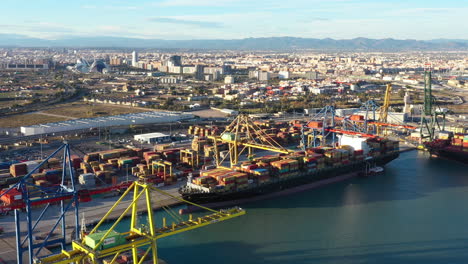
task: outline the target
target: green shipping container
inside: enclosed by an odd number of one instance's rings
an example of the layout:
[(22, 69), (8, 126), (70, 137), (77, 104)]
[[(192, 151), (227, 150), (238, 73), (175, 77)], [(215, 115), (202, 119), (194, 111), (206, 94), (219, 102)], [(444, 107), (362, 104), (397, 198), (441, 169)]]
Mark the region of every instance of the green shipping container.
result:
[[(126, 241), (125, 237), (121, 234), (117, 232), (113, 231), (111, 231), (104, 241), (100, 246), (99, 250), (115, 247), (126, 243)], [(104, 232), (99, 232), (89, 235), (88, 234), (85, 238), (85, 243), (88, 247), (95, 248), (95, 247), (100, 241), (103, 238), (104, 234), (108, 231), (102, 231)]]
[(231, 133), (224, 133), (222, 136), (222, 138), (223, 140), (234, 141), (236, 136), (235, 134)]

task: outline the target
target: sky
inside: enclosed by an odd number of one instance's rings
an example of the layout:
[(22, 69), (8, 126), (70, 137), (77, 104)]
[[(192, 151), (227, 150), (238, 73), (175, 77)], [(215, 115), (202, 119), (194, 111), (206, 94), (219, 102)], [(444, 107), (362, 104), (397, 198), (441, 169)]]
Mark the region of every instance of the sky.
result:
[(468, 0), (285, 0), (135, 0), (131, 1), (115, 0), (0, 0), (0, 34), (16, 34), (45, 39), (57, 39), (79, 36), (83, 37), (110, 36), (176, 40), (183, 39), (236, 39), (252, 37), (276, 37), (289, 36), (294, 37), (347, 39), (359, 37), (378, 38), (413, 39), (423, 40), (443, 38), (450, 39), (468, 39)]

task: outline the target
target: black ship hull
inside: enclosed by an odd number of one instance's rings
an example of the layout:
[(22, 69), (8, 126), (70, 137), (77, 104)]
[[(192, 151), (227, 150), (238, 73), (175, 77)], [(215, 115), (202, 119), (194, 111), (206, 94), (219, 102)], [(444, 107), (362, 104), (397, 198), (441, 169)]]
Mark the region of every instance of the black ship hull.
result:
[(439, 157), (443, 158), (460, 162), (466, 164), (468, 164), (468, 152), (460, 150), (455, 150), (444, 148), (440, 148), (442, 149), (434, 149), (430, 151), (430, 153)]
[(356, 175), (360, 174), (365, 175), (366, 167), (372, 165), (382, 166), (390, 162), (399, 156), (399, 152), (382, 155), (369, 160), (354, 162), (347, 165), (322, 169), (314, 172), (302, 172), (299, 176), (278, 181), (242, 190), (231, 192), (212, 192), (208, 193), (198, 192), (191, 190), (180, 189), (183, 199), (199, 204), (216, 203), (251, 198), (256, 196), (268, 194), (285, 190), (310, 183), (336, 178), (338, 179), (342, 175), (352, 173)]

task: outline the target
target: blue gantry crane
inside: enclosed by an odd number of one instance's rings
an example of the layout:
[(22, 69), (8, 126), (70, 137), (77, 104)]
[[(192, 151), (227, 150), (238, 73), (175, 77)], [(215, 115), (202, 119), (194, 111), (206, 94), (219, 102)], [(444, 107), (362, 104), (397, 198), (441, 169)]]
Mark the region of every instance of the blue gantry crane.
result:
[[(68, 143), (64, 142), (65, 143), (24, 176), (18, 182), (8, 189), (0, 194), (0, 198), (6, 195), (21, 195), (21, 199), (9, 206), (14, 210), (17, 253), (17, 263), (22, 264), (24, 255), (27, 251), (27, 260), (31, 264), (40, 256), (43, 249), (48, 246), (55, 245), (60, 245), (64, 250), (67, 238), (66, 229), (66, 214), (71, 211), (74, 218), (74, 239), (79, 239), (79, 194), (76, 187), (74, 171), (71, 160), (70, 147)], [(32, 175), (37, 172), (47, 164), (49, 160), (59, 154), (63, 150), (61, 178), (59, 183), (52, 186), (42, 186), (34, 185)], [(40, 235), (44, 237), (40, 242), (35, 240), (36, 229), (44, 219), (44, 218), (51, 209), (53, 205), (59, 203), (60, 209), (60, 216), (56, 219), (51, 221), (53, 227), (46, 233)], [(22, 210), (25, 212), (26, 222), (27, 226), (25, 236), (22, 232), (20, 215)], [(38, 211), (32, 212), (32, 207), (43, 206), (38, 215)], [(59, 234), (54, 233), (60, 225), (60, 230)]]

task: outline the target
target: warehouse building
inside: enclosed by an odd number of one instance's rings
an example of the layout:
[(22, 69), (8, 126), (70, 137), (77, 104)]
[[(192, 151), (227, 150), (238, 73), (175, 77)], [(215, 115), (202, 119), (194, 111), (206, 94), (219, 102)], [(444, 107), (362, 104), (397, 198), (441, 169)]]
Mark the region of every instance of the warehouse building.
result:
[(151, 124), (175, 122), (194, 118), (194, 115), (186, 113), (176, 112), (150, 111), (152, 112), (146, 112), (130, 114), (111, 116), (95, 118), (77, 119), (58, 122), (21, 127), (21, 133), (26, 136), (45, 134), (50, 134), (60, 132), (99, 128), (104, 128), (118, 126), (126, 126), (144, 124)]
[(144, 143), (151, 144), (157, 144), (162, 143), (171, 142), (171, 136), (163, 133), (155, 132), (153, 133), (142, 134), (136, 135), (134, 136), (134, 140)]

